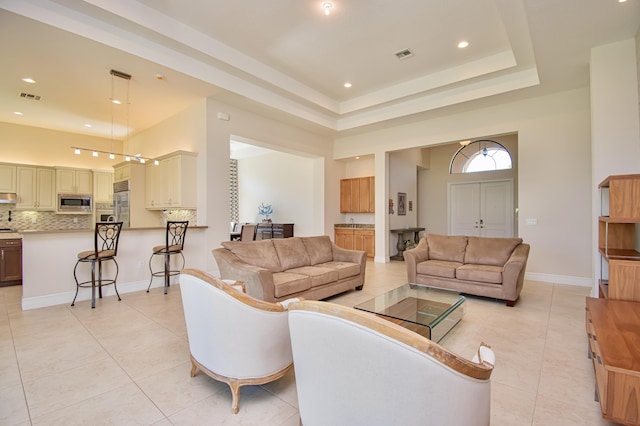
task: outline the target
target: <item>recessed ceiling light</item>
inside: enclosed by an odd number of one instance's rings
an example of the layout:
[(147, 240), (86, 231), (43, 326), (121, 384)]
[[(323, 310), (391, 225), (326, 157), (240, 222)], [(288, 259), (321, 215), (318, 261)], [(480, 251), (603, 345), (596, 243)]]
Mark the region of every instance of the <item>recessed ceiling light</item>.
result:
[(93, 127), (92, 126), (91, 124), (84, 124), (84, 127), (89, 128)]
[(344, 82), (344, 87), (346, 88), (350, 88), (352, 87), (352, 83), (348, 82), (346, 82), (345, 84)]
[(469, 42), (465, 41), (462, 41), (458, 43), (458, 48), (465, 48), (469, 46)]
[(326, 16), (330, 15), (331, 12), (334, 5), (333, 3), (329, 1), (324, 1), (321, 6), (324, 11), (324, 13)]
[(27, 77), (23, 78), (22, 81), (24, 81), (24, 82), (33, 84), (37, 82), (31, 78)]
[(357, 160), (361, 158), (358, 156), (355, 157), (356, 161)]
[(112, 103), (119, 105), (121, 104), (121, 101), (117, 100), (119, 99), (114, 99), (113, 98)]
[(618, 0), (619, 3), (623, 3), (627, 1), (628, 0)]
[(23, 113), (18, 111), (15, 111), (14, 114), (17, 115), (23, 115)]

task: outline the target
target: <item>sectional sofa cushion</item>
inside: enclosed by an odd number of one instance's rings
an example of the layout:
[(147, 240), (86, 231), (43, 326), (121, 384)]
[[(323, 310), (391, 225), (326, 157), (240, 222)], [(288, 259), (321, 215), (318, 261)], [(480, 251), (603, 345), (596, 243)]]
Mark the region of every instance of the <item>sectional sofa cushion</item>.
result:
[(361, 272), (359, 264), (345, 262), (335, 261), (327, 262), (320, 265), (320, 266), (333, 269), (338, 272), (338, 279), (342, 280), (346, 278), (358, 276)]
[(465, 252), (467, 244), (467, 236), (453, 236), (433, 234), (427, 234), (428, 252), (429, 259), (449, 261), (463, 263), (465, 259)]
[(463, 280), (496, 284), (502, 284), (503, 280), (503, 267), (501, 266), (485, 265), (467, 264), (459, 267), (456, 271), (456, 278)]
[(272, 242), (278, 257), (280, 265), (283, 271), (305, 266), (310, 266), (311, 262), (304, 244), (301, 239), (297, 237), (281, 239), (273, 239)]
[(315, 266), (305, 266), (288, 270), (287, 272), (295, 273), (305, 275), (310, 277), (311, 281), (311, 287), (315, 287), (327, 284), (339, 280), (339, 274), (337, 270), (331, 268), (319, 266)]
[(274, 246), (271, 240), (264, 240), (260, 241), (253, 241), (249, 244), (241, 241), (225, 241), (220, 244), (225, 248), (230, 251), (245, 263), (254, 265), (268, 270), (272, 272), (279, 272), (283, 270), (280, 264), (278, 256)]
[(510, 257), (516, 247), (524, 241), (520, 238), (499, 238), (481, 237), (469, 236), (464, 261), (465, 264), (477, 264), (484, 265), (503, 266)]
[(305, 275), (288, 272), (273, 273), (274, 293), (276, 297), (283, 297), (292, 294), (308, 290), (311, 288), (311, 278)]
[(303, 243), (309, 256), (311, 266), (316, 265), (332, 261), (333, 259), (332, 242), (328, 236), (315, 236), (313, 237), (306, 237), (302, 238)]
[(417, 273), (422, 274), (448, 278), (456, 278), (456, 269), (464, 264), (459, 262), (455, 262), (439, 260), (428, 260), (423, 262), (422, 262), (417, 265)]

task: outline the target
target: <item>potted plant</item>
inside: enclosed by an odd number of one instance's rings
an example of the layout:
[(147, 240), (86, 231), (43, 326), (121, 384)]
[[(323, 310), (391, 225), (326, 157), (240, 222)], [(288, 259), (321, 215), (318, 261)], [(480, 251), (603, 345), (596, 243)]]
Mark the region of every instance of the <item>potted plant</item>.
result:
[(264, 216), (263, 222), (268, 223), (272, 222), (269, 216), (273, 213), (273, 209), (271, 205), (266, 205), (262, 202), (258, 207), (258, 209), (259, 215)]

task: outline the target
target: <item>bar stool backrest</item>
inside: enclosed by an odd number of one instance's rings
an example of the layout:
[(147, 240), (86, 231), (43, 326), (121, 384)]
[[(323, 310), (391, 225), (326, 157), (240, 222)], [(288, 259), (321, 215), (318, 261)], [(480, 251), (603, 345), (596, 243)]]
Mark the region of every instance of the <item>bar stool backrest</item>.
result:
[(172, 251), (183, 250), (184, 242), (188, 226), (189, 221), (168, 221), (166, 231), (166, 248)]
[(94, 247), (96, 258), (99, 252), (104, 251), (113, 251), (113, 256), (117, 255), (119, 236), (124, 222), (97, 222), (95, 228)]

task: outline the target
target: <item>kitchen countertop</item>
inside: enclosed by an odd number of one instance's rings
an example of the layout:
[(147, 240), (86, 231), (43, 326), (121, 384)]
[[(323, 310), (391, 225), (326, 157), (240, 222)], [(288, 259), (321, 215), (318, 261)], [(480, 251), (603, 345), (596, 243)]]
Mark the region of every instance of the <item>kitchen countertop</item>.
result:
[[(0, 238), (3, 238), (4, 235), (18, 235), (17, 238), (21, 238), (21, 234), (25, 234), (32, 235), (36, 234), (67, 233), (94, 232), (94, 228), (86, 228), (82, 229), (69, 229), (47, 230), (23, 230), (17, 231), (20, 233), (0, 233)], [(163, 231), (167, 230), (165, 226), (160, 226), (156, 227), (147, 227), (127, 228), (123, 228), (121, 232), (134, 231), (161, 230)], [(209, 226), (189, 226), (188, 229), (207, 229)]]
[(21, 239), (22, 237), (23, 236), (19, 233), (15, 232), (0, 232), (0, 239)]
[(344, 223), (342, 224), (334, 224), (334, 228), (349, 229), (375, 229), (375, 225), (373, 224), (368, 224), (348, 223)]

